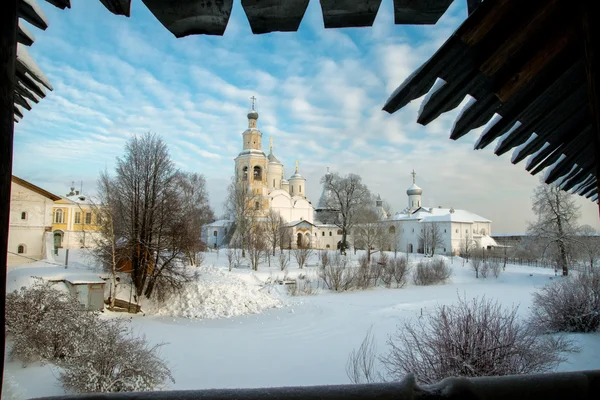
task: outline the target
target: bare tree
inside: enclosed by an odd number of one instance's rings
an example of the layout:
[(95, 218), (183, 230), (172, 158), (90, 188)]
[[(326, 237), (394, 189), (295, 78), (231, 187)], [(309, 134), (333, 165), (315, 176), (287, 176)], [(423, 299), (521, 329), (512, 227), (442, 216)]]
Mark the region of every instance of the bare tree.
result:
[(251, 266), (254, 271), (258, 270), (259, 263), (262, 261), (269, 251), (268, 244), (265, 240), (265, 233), (263, 223), (253, 223), (247, 232), (246, 237), (246, 243)]
[(279, 247), (281, 247), (281, 241), (284, 240), (284, 236), (281, 231), (284, 230), (285, 221), (279, 212), (271, 209), (267, 214), (263, 223), (264, 227), (265, 239), (269, 245), (272, 256), (275, 256), (276, 250)]
[(422, 232), (420, 233), (419, 238), (420, 243), (425, 255), (429, 255), (434, 256), (436, 248), (443, 246), (443, 236), (440, 228), (438, 222), (429, 222), (423, 224)]
[(116, 175), (109, 180), (106, 174), (101, 179), (101, 190), (105, 203), (100, 206), (112, 214), (107, 218), (101, 218), (100, 229), (107, 243), (119, 241), (114, 251), (118, 257), (116, 263), (123, 261), (131, 271), (137, 299), (143, 295), (149, 298), (156, 287), (160, 287), (161, 291), (180, 288), (182, 284), (195, 278), (195, 274), (188, 271), (181, 265), (186, 257), (186, 252), (190, 247), (190, 237), (187, 210), (184, 206), (183, 191), (178, 182), (179, 175), (170, 157), (166, 144), (157, 135), (149, 133), (141, 136), (134, 136), (126, 143), (124, 156), (117, 158)]
[(290, 261), (289, 256), (288, 254), (287, 254), (282, 250), (281, 249), (278, 258), (278, 260), (279, 266), (281, 270), (282, 271), (286, 270), (287, 267)]
[(589, 268), (590, 272), (594, 272), (595, 262), (600, 256), (600, 237), (594, 228), (589, 225), (581, 225), (577, 237), (577, 246), (582, 255), (585, 257), (587, 263), (589, 263)]
[(342, 231), (342, 236), (340, 248), (340, 252), (344, 253), (348, 247), (347, 239), (349, 231), (356, 223), (356, 214), (362, 208), (371, 201), (371, 194), (359, 175), (352, 174), (342, 177), (337, 173), (325, 175), (325, 177), (321, 180), (329, 194), (324, 200), (328, 209), (331, 210), (330, 216), (331, 220), (321, 222), (336, 224)]
[(376, 209), (370, 205), (365, 205), (356, 211), (355, 218), (355, 225), (352, 231), (353, 244), (355, 249), (364, 249), (367, 253), (367, 260), (370, 264), (372, 250), (379, 244), (383, 234), (383, 226), (379, 219), (379, 215)]
[(293, 255), (300, 268), (302, 269), (313, 252), (310, 242), (307, 238), (303, 238), (301, 242), (296, 248), (291, 251)]
[(570, 250), (574, 243), (574, 239), (578, 228), (577, 223), (579, 216), (579, 208), (575, 203), (573, 196), (554, 185), (548, 185), (544, 183), (540, 183), (534, 190), (532, 211), (537, 215), (537, 220), (528, 224), (527, 232), (544, 246), (543, 253), (550, 252), (555, 260), (556, 266), (562, 270), (562, 275), (568, 275), (568, 259)]
[(377, 373), (375, 363), (377, 359), (377, 351), (371, 327), (368, 331), (359, 348), (351, 351), (346, 366), (346, 373), (352, 383), (357, 384), (378, 382), (382, 379)]
[(230, 216), (232, 216), (235, 222), (231, 229), (235, 229), (233, 236), (238, 239), (242, 253), (242, 257), (245, 257), (245, 253), (247, 246), (247, 235), (253, 225), (256, 214), (260, 209), (260, 196), (253, 192), (247, 181), (237, 177), (233, 177), (228, 188), (228, 193), (225, 202), (225, 208)]
[(176, 177), (176, 183), (180, 192), (180, 205), (185, 215), (183, 222), (185, 223), (185, 233), (187, 236), (187, 242), (184, 246), (184, 250), (192, 266), (199, 265), (198, 253), (206, 248), (201, 239), (202, 232), (204, 225), (215, 220), (214, 214), (209, 204), (209, 200), (205, 177), (197, 173), (179, 172)]
[(115, 303), (116, 293), (118, 285), (117, 273), (119, 258), (123, 255), (117, 252), (117, 238), (115, 234), (115, 214), (117, 205), (112, 196), (112, 189), (113, 185), (107, 171), (105, 171), (100, 174), (97, 193), (98, 199), (97, 203), (92, 204), (92, 208), (95, 212), (97, 220), (97, 226), (100, 231), (100, 235), (95, 236), (97, 243), (93, 253), (111, 273), (110, 307), (114, 309)]
[(475, 248), (475, 244), (471, 236), (467, 235), (464, 239), (461, 240), (460, 245), (459, 253), (462, 258), (468, 262), (471, 255)]

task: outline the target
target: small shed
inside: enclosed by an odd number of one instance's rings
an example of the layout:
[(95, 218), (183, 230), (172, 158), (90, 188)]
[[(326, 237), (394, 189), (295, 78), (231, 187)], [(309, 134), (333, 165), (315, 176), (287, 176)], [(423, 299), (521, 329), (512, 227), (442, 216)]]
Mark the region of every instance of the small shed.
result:
[(59, 281), (49, 280), (52, 282), (62, 282), (65, 284), (71, 295), (78, 299), (89, 310), (93, 310), (102, 311), (104, 307), (104, 286), (106, 282), (102, 279), (98, 277), (80, 277), (76, 276), (67, 276), (63, 279)]

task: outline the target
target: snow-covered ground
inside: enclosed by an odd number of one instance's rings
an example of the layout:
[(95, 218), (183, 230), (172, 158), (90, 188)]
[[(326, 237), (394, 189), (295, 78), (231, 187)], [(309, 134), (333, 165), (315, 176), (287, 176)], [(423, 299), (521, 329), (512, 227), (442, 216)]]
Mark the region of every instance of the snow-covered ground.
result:
[[(380, 353), (386, 350), (385, 341), (401, 322), (428, 312), (437, 304), (450, 304), (457, 301), (458, 296), (495, 298), (507, 306), (520, 305), (519, 314), (526, 316), (535, 290), (555, 279), (553, 269), (509, 265), (499, 278), (475, 279), (473, 271), (457, 257), (447, 260), (454, 272), (448, 284), (422, 287), (409, 284), (401, 289), (376, 288), (371, 290), (336, 293), (321, 290), (316, 296), (290, 297), (283, 286), (264, 284), (270, 281), (283, 278), (284, 274), (274, 265), (270, 268), (262, 264), (257, 273), (246, 268), (227, 271), (225, 250), (218, 255), (214, 252), (207, 254), (200, 287), (186, 289), (179, 300), (160, 311), (147, 304), (143, 307), (147, 315), (111, 314), (106, 317), (129, 317), (136, 331), (145, 334), (151, 343), (167, 343), (162, 349), (162, 354), (171, 368), (176, 382), (171, 389), (229, 388), (350, 383), (344, 370), (349, 352), (359, 346), (370, 326)], [(63, 394), (54, 376), (58, 373), (50, 366), (30, 366), (24, 369), (19, 362), (8, 362), (5, 378), (19, 398)], [(584, 351), (570, 355), (568, 362), (561, 365), (558, 370), (564, 371), (600, 368), (600, 333), (571, 335)], [(288, 277), (292, 278), (301, 274), (316, 277), (316, 256), (309, 261), (309, 266), (300, 271), (292, 259)], [(71, 253), (69, 265), (88, 266), (94, 262)], [(416, 261), (417, 256), (411, 255), (411, 261)]]

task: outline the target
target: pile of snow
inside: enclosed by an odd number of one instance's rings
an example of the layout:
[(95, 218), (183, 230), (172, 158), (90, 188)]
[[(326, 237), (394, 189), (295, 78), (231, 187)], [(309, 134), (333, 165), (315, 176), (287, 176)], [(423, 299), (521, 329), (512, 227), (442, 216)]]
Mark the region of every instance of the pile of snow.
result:
[(8, 293), (18, 290), (22, 287), (28, 287), (41, 280), (49, 282), (58, 282), (67, 281), (74, 284), (81, 283), (105, 283), (100, 274), (91, 272), (87, 269), (57, 266), (46, 264), (39, 260), (38, 262), (14, 267), (9, 270), (7, 274), (6, 288)]
[(187, 285), (180, 293), (172, 297), (163, 304), (159, 305), (154, 302), (142, 304), (144, 311), (151, 314), (178, 317), (208, 319), (225, 318), (234, 316), (259, 313), (266, 309), (279, 307), (283, 306), (281, 300), (275, 297), (259, 286), (250, 284), (228, 272), (212, 267), (201, 268), (201, 273), (198, 281)]

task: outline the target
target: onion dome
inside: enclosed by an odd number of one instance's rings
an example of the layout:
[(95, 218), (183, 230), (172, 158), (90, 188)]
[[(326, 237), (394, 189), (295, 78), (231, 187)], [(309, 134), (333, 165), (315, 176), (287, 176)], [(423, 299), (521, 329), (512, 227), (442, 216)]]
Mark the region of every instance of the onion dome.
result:
[(258, 113), (253, 109), (247, 114), (247, 118), (250, 119), (257, 120), (258, 118)]
[(414, 183), (413, 184), (413, 185), (408, 188), (407, 191), (407, 195), (411, 196), (412, 195), (422, 195), (422, 189)]

